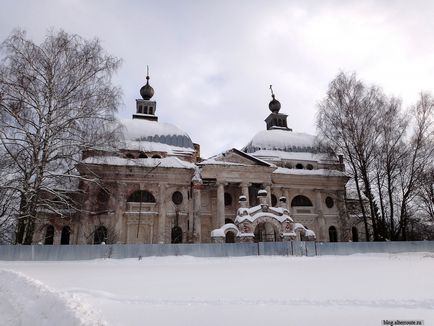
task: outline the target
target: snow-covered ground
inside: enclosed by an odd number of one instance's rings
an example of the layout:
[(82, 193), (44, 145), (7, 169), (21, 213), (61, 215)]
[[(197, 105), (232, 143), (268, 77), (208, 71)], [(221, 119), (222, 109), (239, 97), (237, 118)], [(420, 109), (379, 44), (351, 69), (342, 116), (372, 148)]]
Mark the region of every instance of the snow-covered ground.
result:
[(434, 325), (434, 253), (391, 254), (309, 257), (248, 257), (226, 258), (162, 257), (137, 259), (60, 262), (0, 262), (0, 325), (220, 325), (364, 325), (381, 325), (381, 320), (424, 320), (426, 325)]

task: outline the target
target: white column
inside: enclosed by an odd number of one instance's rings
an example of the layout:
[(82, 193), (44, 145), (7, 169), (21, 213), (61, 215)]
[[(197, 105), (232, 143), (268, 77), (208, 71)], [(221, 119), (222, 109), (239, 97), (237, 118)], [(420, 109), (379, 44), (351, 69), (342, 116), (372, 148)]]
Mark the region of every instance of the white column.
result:
[(224, 183), (220, 182), (218, 183), (217, 184), (217, 219), (218, 223), (217, 228), (219, 228), (225, 224), (225, 212), (224, 193)]
[(249, 200), (249, 190), (248, 188), (250, 184), (246, 183), (241, 183), (241, 189), (242, 195), (246, 197), (247, 206), (248, 204), (249, 206), (250, 201)]
[(193, 187), (193, 238), (193, 242), (195, 242), (200, 243), (201, 241), (201, 219), (200, 221), (201, 215), (201, 185), (199, 184), (194, 184)]
[(271, 188), (270, 184), (268, 184), (265, 187), (266, 192), (267, 190), (267, 205), (271, 206)]
[(319, 229), (318, 239), (323, 241), (327, 240), (326, 229), (325, 220), (323, 212), (322, 203), (321, 191), (318, 189), (316, 189), (315, 206), (316, 212), (318, 215), (318, 219), (317, 217), (318, 223), (318, 231)]
[(166, 219), (166, 190), (167, 184), (162, 182), (159, 186), (160, 193), (159, 196), (159, 214), (158, 235), (158, 239), (159, 243), (165, 243)]

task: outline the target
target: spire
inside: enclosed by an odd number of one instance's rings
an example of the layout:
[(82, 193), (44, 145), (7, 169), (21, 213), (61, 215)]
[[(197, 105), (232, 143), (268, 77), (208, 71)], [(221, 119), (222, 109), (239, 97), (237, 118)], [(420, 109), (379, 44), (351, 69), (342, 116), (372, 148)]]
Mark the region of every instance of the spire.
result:
[(267, 130), (273, 129), (277, 129), (291, 131), (293, 130), (287, 127), (287, 115), (282, 113), (279, 113), (281, 106), (280, 101), (276, 100), (275, 95), (272, 88), (271, 84), (269, 88), (270, 88), (272, 99), (269, 104), (269, 108), (271, 112), (267, 118), (265, 120), (267, 128)]
[(281, 105), (279, 101), (275, 99), (275, 95), (272, 88), (272, 85), (270, 85), (271, 95), (272, 95), (272, 99), (269, 104), (269, 108), (271, 112), (276, 113), (278, 113), (280, 111)]
[(145, 85), (140, 89), (140, 93), (143, 99), (146, 100), (150, 100), (154, 94), (154, 90), (149, 84), (149, 78), (150, 80), (149, 73), (149, 66), (147, 66), (147, 68), (146, 85)]

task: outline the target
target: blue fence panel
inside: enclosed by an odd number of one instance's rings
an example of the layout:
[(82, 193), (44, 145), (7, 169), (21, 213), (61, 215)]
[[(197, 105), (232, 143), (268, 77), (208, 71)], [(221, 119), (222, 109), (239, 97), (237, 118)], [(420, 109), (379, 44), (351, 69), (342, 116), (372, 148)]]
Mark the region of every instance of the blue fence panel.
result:
[(258, 251), (259, 255), (278, 255), (285, 256), (292, 255), (292, 249), (291, 242), (262, 242), (257, 244), (258, 246)]
[(302, 241), (292, 241), (292, 255), (297, 256), (306, 256), (306, 242)]
[(33, 245), (29, 246), (21, 245), (0, 245), (0, 260), (22, 260), (26, 261), (37, 260), (49, 260), (53, 261), (70, 260), (83, 260), (103, 258), (133, 258), (155, 256), (175, 256), (186, 255), (200, 257), (222, 257), (268, 255), (278, 255), (285, 256), (289, 255), (300, 256), (333, 255), (344, 255), (370, 253), (392, 253), (415, 252), (434, 252), (434, 241), (396, 242), (358, 242), (338, 243), (293, 241), (291, 242), (245, 243), (225, 244), (141, 244), (119, 245)]
[(305, 242), (305, 255), (310, 257), (313, 256), (317, 256), (317, 243), (313, 241), (308, 241), (310, 242)]

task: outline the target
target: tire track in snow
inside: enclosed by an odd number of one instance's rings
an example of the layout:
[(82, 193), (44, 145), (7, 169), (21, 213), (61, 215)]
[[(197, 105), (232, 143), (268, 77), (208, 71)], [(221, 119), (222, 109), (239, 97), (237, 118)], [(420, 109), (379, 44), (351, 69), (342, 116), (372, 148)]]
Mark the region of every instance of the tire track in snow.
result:
[(79, 288), (68, 288), (67, 292), (79, 294), (82, 296), (88, 296), (100, 300), (112, 301), (124, 304), (163, 305), (189, 306), (194, 305), (228, 306), (239, 305), (246, 305), (250, 306), (259, 305), (301, 306), (344, 306), (348, 307), (352, 306), (357, 307), (392, 308), (415, 309), (419, 308), (426, 309), (434, 309), (434, 298), (413, 300), (411, 299), (375, 299), (371, 300), (357, 299), (265, 299), (217, 299), (198, 299), (200, 298), (172, 299), (134, 298), (126, 296), (120, 296), (109, 292)]

